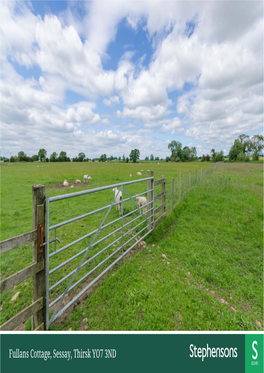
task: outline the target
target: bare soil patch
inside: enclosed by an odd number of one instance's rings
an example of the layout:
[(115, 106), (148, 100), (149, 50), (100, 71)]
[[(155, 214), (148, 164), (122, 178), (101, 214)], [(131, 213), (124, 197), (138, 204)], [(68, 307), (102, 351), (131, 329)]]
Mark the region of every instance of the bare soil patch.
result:
[(60, 189), (65, 188), (63, 189), (69, 188), (69, 187), (73, 189), (77, 187), (80, 188), (87, 188), (89, 186), (89, 182), (85, 182), (77, 183), (75, 181), (73, 182), (68, 182), (69, 184), (69, 186), (64, 186), (63, 183), (59, 183), (51, 185), (48, 186), (51, 188)]

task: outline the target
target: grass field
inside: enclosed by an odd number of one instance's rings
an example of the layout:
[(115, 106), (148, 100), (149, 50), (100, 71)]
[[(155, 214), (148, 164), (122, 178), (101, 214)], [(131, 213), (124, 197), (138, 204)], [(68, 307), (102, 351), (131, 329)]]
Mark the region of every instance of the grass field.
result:
[[(175, 208), (169, 216), (148, 238), (144, 248), (135, 250), (124, 262), (114, 268), (94, 290), (51, 326), (51, 330), (143, 330), (262, 330), (263, 320), (263, 241), (262, 237), (263, 211), (263, 175), (262, 164), (224, 164), (212, 172), (202, 184), (195, 186)], [(80, 179), (87, 173), (93, 177), (87, 189), (145, 177), (148, 169), (153, 170), (156, 180), (165, 174), (168, 190), (172, 177), (178, 180), (180, 170), (187, 186), (189, 170), (199, 170), (212, 164), (190, 163), (149, 163), (135, 164), (93, 163), (42, 164), (25, 164), (1, 165), (2, 203), (1, 240), (29, 231), (32, 223), (32, 184), (43, 183), (46, 187), (46, 195), (51, 196), (84, 189), (56, 188), (65, 178), (69, 181)], [(60, 202), (51, 209), (51, 225), (60, 222), (112, 202), (113, 192), (108, 190), (102, 194), (94, 194), (92, 198), (86, 196)], [(3, 294), (1, 300), (1, 324), (20, 310), (32, 302), (32, 282), (28, 280)], [(5, 278), (25, 267), (32, 261), (32, 251), (29, 245), (1, 255), (1, 277)], [(63, 245), (85, 234), (89, 225), (89, 230), (96, 229), (103, 216), (99, 214), (96, 219), (79, 221), (70, 227), (62, 228), (57, 234)], [(146, 183), (130, 189), (130, 193), (140, 193), (146, 190)], [(111, 221), (119, 216), (114, 208), (108, 216)], [(57, 266), (60, 260), (67, 258), (64, 251), (52, 265)], [(16, 301), (11, 302), (12, 295), (20, 293)], [(76, 245), (75, 251), (87, 246), (83, 244)], [(142, 177), (136, 176), (136, 172), (144, 170)], [(170, 192), (166, 202), (170, 207)], [(59, 278), (54, 276), (53, 283)]]

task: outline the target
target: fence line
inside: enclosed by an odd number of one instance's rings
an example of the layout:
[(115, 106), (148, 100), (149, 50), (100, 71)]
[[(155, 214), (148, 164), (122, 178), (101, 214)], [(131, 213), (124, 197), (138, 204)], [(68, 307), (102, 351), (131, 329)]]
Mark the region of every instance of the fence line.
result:
[[(1, 294), (20, 283), (29, 277), (33, 277), (33, 302), (23, 310), (0, 326), (0, 330), (12, 330), (29, 319), (32, 315), (32, 330), (46, 330), (48, 326), (46, 323), (48, 310), (46, 298), (47, 280), (46, 272), (49, 264), (49, 257), (45, 259), (46, 245), (56, 240), (56, 234), (54, 239), (45, 244), (45, 229), (44, 229), (46, 210), (45, 186), (41, 185), (34, 185), (32, 188), (32, 211), (33, 215), (32, 226), (32, 231), (17, 236), (0, 242), (0, 254), (4, 253), (24, 245), (32, 242), (33, 258), (33, 264), (6, 278), (0, 282), (0, 292)], [(147, 212), (146, 218), (149, 234), (167, 215), (167, 203), (170, 199), (169, 207), (170, 211), (181, 201), (194, 186), (202, 182), (217, 166), (224, 162), (219, 162), (210, 167), (192, 172), (184, 174), (180, 171), (179, 178), (173, 177), (171, 182), (167, 182), (165, 176), (158, 180), (154, 180), (154, 171), (148, 171), (147, 179), (147, 206), (151, 205)], [(50, 226), (47, 230), (47, 242), (49, 239), (48, 230), (57, 228), (70, 222), (69, 220), (54, 226)], [(84, 289), (80, 294), (84, 293), (93, 283), (105, 273), (106, 269)], [(161, 184), (162, 191), (155, 195), (154, 189)], [(122, 206), (122, 235), (123, 237), (123, 227), (130, 223), (123, 224), (123, 218), (128, 215), (123, 215), (123, 204)], [(63, 199), (63, 196), (51, 197), (50, 200), (55, 201)], [(91, 215), (91, 212), (76, 218), (72, 219), (72, 221)], [(93, 192), (92, 191), (76, 192), (77, 196)], [(68, 308), (78, 297), (74, 297), (65, 308)], [(98, 191), (108, 189), (113, 186), (98, 188)], [(103, 251), (120, 239), (118, 238), (106, 247)], [(100, 211), (110, 207), (110, 205), (94, 211)], [(74, 194), (69, 194), (64, 198), (71, 198)], [(108, 268), (112, 267), (119, 259), (113, 262)], [(49, 212), (49, 202), (47, 205), (47, 217)], [(54, 304), (61, 298), (59, 297), (53, 301)], [(129, 251), (137, 244), (137, 242), (130, 247)], [(121, 258), (127, 253), (122, 251)], [(56, 318), (62, 313), (60, 309)], [(122, 185), (130, 184), (130, 182), (119, 184)], [(124, 245), (130, 242), (133, 239), (129, 239)], [(100, 253), (89, 259), (89, 262)], [(146, 228), (143, 228), (137, 235), (142, 232)], [(53, 286), (60, 284), (61, 280)], [(113, 222), (115, 222), (121, 219), (120, 217)], [(134, 182), (139, 182), (144, 180), (137, 180)], [(73, 274), (69, 274), (63, 280)], [(116, 206), (117, 202), (111, 204)], [(111, 257), (117, 252), (115, 250)], [(131, 233), (130, 229), (126, 234)], [(55, 253), (48, 255), (51, 257)], [(145, 237), (148, 233), (141, 238)]]

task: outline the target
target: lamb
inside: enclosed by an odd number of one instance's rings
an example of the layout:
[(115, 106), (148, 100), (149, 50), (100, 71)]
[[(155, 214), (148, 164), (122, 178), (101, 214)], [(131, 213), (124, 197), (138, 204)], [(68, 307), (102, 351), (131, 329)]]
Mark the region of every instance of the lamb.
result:
[(69, 184), (66, 179), (65, 179), (63, 183), (63, 186), (69, 186)]
[[(147, 204), (147, 202), (146, 197), (138, 196), (136, 195), (137, 202), (139, 207), (141, 207)], [(143, 210), (143, 212), (146, 212), (147, 207), (144, 207)], [(142, 211), (141, 212), (142, 214)]]
[[(115, 202), (123, 201), (122, 200), (122, 193), (121, 191), (117, 191), (119, 190), (115, 187), (116, 188), (113, 188), (114, 193), (115, 191)], [(117, 206), (116, 204), (116, 210), (118, 207), (119, 213), (120, 216), (121, 214), (121, 204), (120, 202)]]
[(81, 182), (78, 178), (75, 183), (81, 183)]
[(141, 172), (137, 172), (137, 175), (141, 176), (143, 174)]
[(92, 179), (92, 177), (90, 176), (88, 176), (88, 180)]
[(84, 183), (86, 179), (87, 181), (88, 179), (88, 173), (87, 175), (84, 175), (83, 179), (84, 177)]

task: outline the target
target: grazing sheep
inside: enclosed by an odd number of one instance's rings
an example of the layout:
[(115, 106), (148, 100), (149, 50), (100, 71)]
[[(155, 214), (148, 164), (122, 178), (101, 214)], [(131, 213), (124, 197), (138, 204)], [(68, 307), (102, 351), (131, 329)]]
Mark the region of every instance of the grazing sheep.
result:
[[(114, 193), (115, 191), (115, 202), (123, 201), (122, 200), (122, 193), (121, 191), (117, 191), (119, 190), (115, 187), (116, 188), (113, 188)], [(116, 204), (116, 210), (118, 207), (119, 213), (120, 216), (121, 214), (121, 204), (120, 202), (117, 206)], [(118, 197), (117, 195), (118, 193)]]
[(137, 175), (141, 176), (143, 174), (141, 172), (137, 172)]
[(69, 184), (66, 179), (65, 179), (63, 183), (63, 186), (69, 186)]
[(81, 183), (81, 182), (78, 178), (75, 183)]
[[(145, 205), (146, 205), (147, 202), (146, 197), (138, 196), (136, 195), (137, 202), (139, 207), (141, 207)], [(146, 212), (147, 207), (144, 207), (143, 210), (143, 212)], [(141, 212), (142, 214), (142, 211)]]
[(144, 172), (144, 170), (141, 170), (141, 172)]
[(132, 177), (132, 174), (130, 174), (130, 177)]
[(71, 185), (71, 188), (74, 188), (74, 185)]
[(92, 177), (90, 176), (88, 176), (88, 180), (92, 179)]
[(88, 173), (87, 175), (84, 175), (83, 179), (84, 177), (84, 183), (86, 179), (87, 181), (88, 179)]

